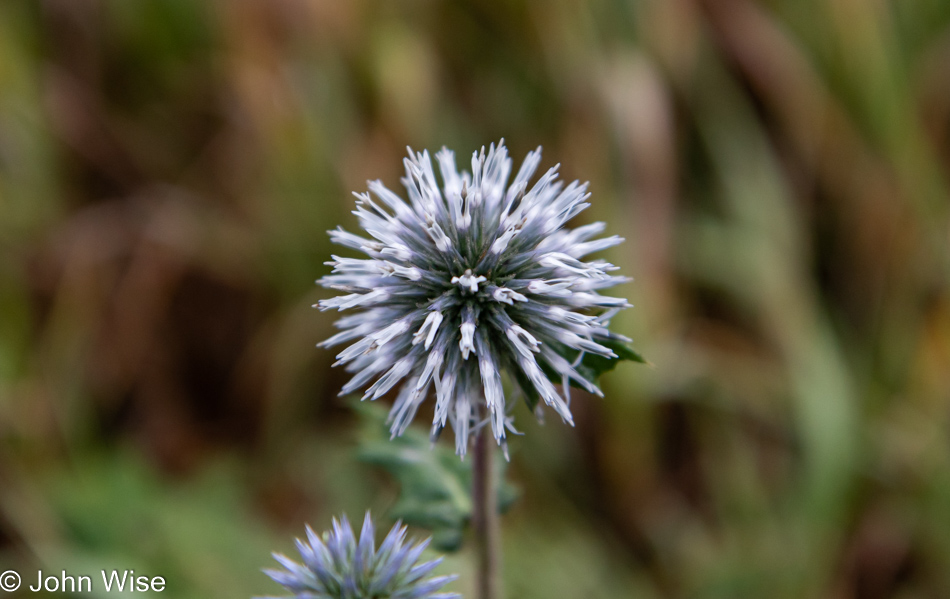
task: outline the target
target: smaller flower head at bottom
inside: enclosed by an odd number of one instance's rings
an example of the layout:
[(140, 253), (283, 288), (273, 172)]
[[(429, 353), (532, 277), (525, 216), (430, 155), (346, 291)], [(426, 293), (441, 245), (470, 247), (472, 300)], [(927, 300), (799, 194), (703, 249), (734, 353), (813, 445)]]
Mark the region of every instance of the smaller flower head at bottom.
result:
[(300, 564), (276, 552), (273, 557), (283, 566), (282, 570), (265, 570), (265, 573), (292, 593), (291, 597), (301, 599), (461, 599), (459, 594), (436, 592), (457, 576), (427, 577), (441, 562), (443, 558), (419, 563), (420, 558), (430, 540), (416, 543), (414, 539), (406, 540), (406, 527), (399, 522), (393, 527), (379, 548), (375, 547), (373, 522), (367, 512), (358, 541), (345, 515), (338, 521), (334, 518), (332, 531), (326, 532), (320, 538), (308, 525), (307, 542), (297, 539), (297, 548), (304, 562)]

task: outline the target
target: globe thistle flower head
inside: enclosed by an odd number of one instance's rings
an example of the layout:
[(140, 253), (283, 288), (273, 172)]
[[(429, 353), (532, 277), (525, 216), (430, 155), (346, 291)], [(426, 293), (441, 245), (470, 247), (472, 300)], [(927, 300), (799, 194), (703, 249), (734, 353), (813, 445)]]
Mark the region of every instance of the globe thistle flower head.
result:
[[(398, 523), (392, 528), (379, 548), (375, 548), (374, 529), (370, 515), (367, 511), (358, 540), (345, 515), (338, 521), (334, 518), (332, 530), (319, 536), (308, 526), (306, 530), (307, 541), (297, 539), (297, 548), (303, 560), (302, 565), (276, 552), (273, 557), (284, 567), (280, 570), (265, 569), (266, 574), (289, 591), (298, 599), (461, 599), (459, 594), (437, 592), (456, 576), (427, 577), (441, 563), (442, 558), (420, 563), (419, 559), (428, 544), (428, 540), (417, 543), (413, 540), (406, 541), (406, 527)], [(280, 599), (272, 597), (259, 599)]]
[[(617, 358), (605, 341), (630, 341), (608, 330), (609, 318), (629, 304), (623, 299), (601, 295), (599, 291), (629, 279), (609, 274), (617, 268), (603, 260), (583, 261), (584, 257), (622, 242), (620, 237), (594, 238), (606, 228), (604, 222), (566, 229), (569, 220), (589, 206), (587, 185), (575, 181), (565, 186), (558, 178), (558, 165), (530, 184), (541, 159), (541, 148), (529, 153), (512, 180), (512, 162), (503, 143), (473, 154), (470, 173), (458, 171), (453, 153), (445, 148), (435, 155), (442, 179), (437, 180), (428, 152), (408, 153), (403, 181), (408, 202), (377, 181), (368, 182), (368, 192), (357, 195), (355, 214), (368, 238), (339, 229), (328, 232), (334, 242), (367, 255), (365, 259), (332, 256), (333, 272), (317, 283), (347, 294), (318, 302), (319, 309), (360, 310), (336, 321), (341, 331), (319, 345), (326, 347), (353, 342), (336, 356), (354, 376), (342, 389), (341, 396), (368, 386), (362, 399), (376, 399), (401, 384), (390, 417), (392, 435), (402, 434), (433, 386), (436, 398), (432, 434), (434, 440), (448, 423), (455, 429), (457, 454), (465, 456), (471, 432), (487, 418), (496, 441), (505, 446), (506, 429), (513, 431), (502, 383), (503, 373), (527, 396), (541, 399), (571, 425), (570, 382), (600, 396), (597, 386), (577, 371), (585, 353)], [(549, 377), (562, 384), (561, 396)]]

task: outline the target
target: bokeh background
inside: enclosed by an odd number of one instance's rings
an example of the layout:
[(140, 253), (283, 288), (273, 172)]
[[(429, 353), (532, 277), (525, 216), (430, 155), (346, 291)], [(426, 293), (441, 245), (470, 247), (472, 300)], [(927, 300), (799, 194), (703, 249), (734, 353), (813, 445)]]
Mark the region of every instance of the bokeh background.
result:
[[(944, 0), (406, 0), (399, 2), (359, 0), (4, 0), (0, 5), (0, 566), (80, 573), (120, 567), (165, 577), (173, 598), (234, 598), (280, 591), (260, 573), (272, 549), (290, 551), (305, 522), (324, 529), (333, 514), (373, 509), (383, 525), (398, 490), (389, 477), (356, 459), (364, 423), (346, 398), (335, 397), (345, 374), (330, 369), (333, 353), (313, 347), (330, 333), (334, 317), (309, 307), (325, 293), (314, 286), (331, 251), (325, 231), (339, 224), (354, 229), (351, 194), (375, 178), (397, 188), (405, 148), (454, 148), (461, 157), (503, 136), (516, 159), (543, 144), (545, 167), (560, 161), (565, 178), (590, 180), (594, 204), (578, 221), (604, 220), (628, 241), (605, 256), (637, 280), (621, 291), (637, 306), (614, 320), (654, 366), (622, 365), (604, 378), (605, 399), (575, 395), (575, 430), (551, 418), (541, 427), (520, 407), (510, 475), (522, 495), (504, 519), (505, 583), (510, 598), (950, 598), (950, 219), (950, 4)], [(472, 594), (471, 557), (464, 548), (444, 565), (463, 576), (452, 588)]]

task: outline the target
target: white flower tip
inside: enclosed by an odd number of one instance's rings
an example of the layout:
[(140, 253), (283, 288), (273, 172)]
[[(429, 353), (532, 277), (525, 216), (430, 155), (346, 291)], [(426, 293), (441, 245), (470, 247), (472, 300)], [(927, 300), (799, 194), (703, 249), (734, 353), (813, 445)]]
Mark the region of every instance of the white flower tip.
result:
[(490, 249), (493, 254), (501, 254), (506, 250), (511, 240), (519, 232), (520, 228), (517, 224), (508, 227), (503, 234), (494, 241)]
[(413, 337), (412, 345), (416, 345), (424, 341), (424, 346), (427, 351), (435, 339), (435, 335), (443, 319), (442, 313), (436, 310), (429, 313), (422, 325)]
[(514, 305), (514, 301), (524, 302), (528, 301), (527, 297), (508, 288), (501, 287), (495, 289), (492, 294), (492, 296), (496, 301), (510, 305)]
[(479, 284), (487, 281), (487, 278), (481, 275), (474, 276), (471, 269), (466, 269), (464, 273), (461, 277), (457, 276), (453, 276), (450, 282), (457, 285), (473, 294), (477, 293)]
[(468, 360), (470, 353), (476, 353), (474, 343), (474, 337), (475, 327), (474, 323), (467, 322), (462, 324), (460, 328), (461, 336), (459, 346), (463, 359)]

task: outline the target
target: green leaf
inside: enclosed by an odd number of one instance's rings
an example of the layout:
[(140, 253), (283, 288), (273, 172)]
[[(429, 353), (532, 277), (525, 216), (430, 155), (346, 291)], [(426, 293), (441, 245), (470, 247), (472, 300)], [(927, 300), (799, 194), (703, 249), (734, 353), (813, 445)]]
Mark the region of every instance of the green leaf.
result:
[(642, 355), (625, 343), (615, 340), (597, 342), (614, 351), (617, 357), (613, 358), (586, 352), (577, 369), (579, 373), (595, 383), (603, 373), (613, 370), (620, 361), (631, 361), (646, 364), (650, 364)]
[[(641, 354), (622, 341), (617, 340), (599, 341), (597, 342), (613, 351), (618, 357), (608, 357), (586, 352), (576, 370), (583, 377), (596, 384), (601, 375), (612, 370), (622, 361), (629, 361), (651, 365)], [(575, 361), (580, 352), (563, 346), (555, 350), (571, 363)], [(543, 362), (542, 369), (550, 381), (558, 384), (562, 382), (560, 374)], [(534, 408), (539, 398), (535, 393), (534, 397), (528, 396), (527, 399), (529, 407)], [(583, 389), (581, 385), (572, 379), (570, 383), (572, 387)], [(531, 390), (533, 386), (526, 386), (522, 384), (522, 389)]]
[[(410, 525), (432, 530), (432, 545), (443, 552), (456, 551), (461, 547), (464, 531), (472, 517), (471, 480), (473, 459), (464, 462), (452, 451), (441, 445), (432, 446), (427, 436), (413, 427), (402, 435), (391, 440), (384, 407), (361, 402), (355, 408), (366, 424), (363, 438), (360, 443), (358, 457), (363, 462), (382, 468), (398, 482), (400, 488), (398, 498), (389, 515)], [(503, 480), (506, 463), (502, 460), (494, 460), (498, 470), (496, 474), (502, 482), (498, 494), (499, 512), (505, 512), (520, 495), (515, 487)]]

